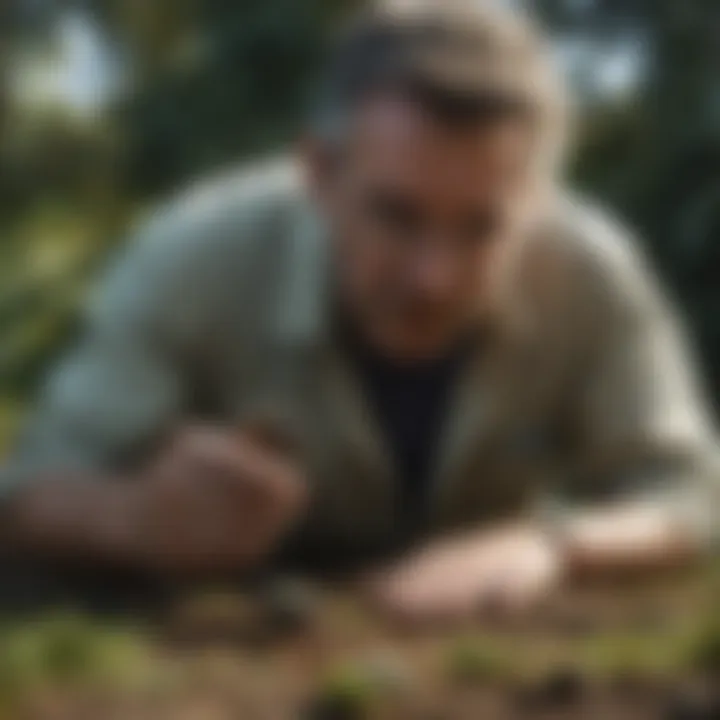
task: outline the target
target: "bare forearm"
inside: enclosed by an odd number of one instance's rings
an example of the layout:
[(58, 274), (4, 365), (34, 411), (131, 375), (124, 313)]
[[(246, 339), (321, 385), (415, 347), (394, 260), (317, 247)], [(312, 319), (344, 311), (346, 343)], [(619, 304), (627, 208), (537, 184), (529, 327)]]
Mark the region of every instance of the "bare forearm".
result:
[(119, 565), (129, 569), (177, 575), (235, 572), (251, 569), (267, 557), (304, 512), (306, 495), (304, 479), (294, 463), (281, 455), (273, 454), (251, 439), (234, 432), (204, 427), (189, 428), (176, 436), (134, 479), (65, 477), (35, 478), (5, 503), (0, 520), (0, 549), (7, 548), (11, 553), (110, 566)]
[(111, 479), (79, 477), (38, 478), (7, 501), (2, 511), (0, 533), (3, 548), (15, 555), (48, 558), (76, 563), (97, 563), (126, 566), (134, 566), (142, 564), (133, 538), (137, 489), (135, 485)]

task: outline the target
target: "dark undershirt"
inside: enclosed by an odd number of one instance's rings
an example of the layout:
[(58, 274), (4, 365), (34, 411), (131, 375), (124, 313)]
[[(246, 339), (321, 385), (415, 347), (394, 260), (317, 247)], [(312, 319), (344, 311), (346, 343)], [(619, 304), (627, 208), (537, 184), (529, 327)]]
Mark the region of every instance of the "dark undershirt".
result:
[(453, 350), (437, 360), (409, 365), (392, 362), (379, 355), (354, 335), (346, 333), (348, 349), (367, 400), (383, 439), (391, 454), (399, 484), (399, 508), (402, 521), (414, 525), (425, 518), (430, 483), (438, 460), (438, 453), (458, 378), (472, 349), (471, 342), (460, 343)]

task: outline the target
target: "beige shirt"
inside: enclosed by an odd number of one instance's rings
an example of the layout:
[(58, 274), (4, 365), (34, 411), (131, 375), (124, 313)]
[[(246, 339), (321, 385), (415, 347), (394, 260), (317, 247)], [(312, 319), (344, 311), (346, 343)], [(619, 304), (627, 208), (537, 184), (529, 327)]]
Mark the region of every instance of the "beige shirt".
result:
[[(88, 471), (100, 477), (134, 468), (172, 427), (199, 418), (234, 426), (257, 419), (277, 423), (297, 437), (304, 455), (314, 500), (305, 533), (316, 541), (360, 546), (390, 538), (396, 525), (395, 490), (397, 479), (354, 378), (333, 345), (327, 326), (326, 280), (328, 251), (321, 225), (307, 201), (293, 162), (283, 160), (229, 175), (184, 195), (146, 225), (112, 269), (90, 309), (85, 335), (51, 377), (35, 417), (1, 479), (9, 492), (44, 471)], [(714, 533), (720, 486), (715, 439), (676, 320), (639, 253), (618, 227), (580, 201), (565, 197), (523, 238), (503, 284), (499, 327), (491, 348), (473, 362), (458, 386), (431, 489), (432, 523), (438, 528), (453, 528), (530, 510), (551, 497), (570, 505), (646, 495), (668, 507), (706, 539)]]

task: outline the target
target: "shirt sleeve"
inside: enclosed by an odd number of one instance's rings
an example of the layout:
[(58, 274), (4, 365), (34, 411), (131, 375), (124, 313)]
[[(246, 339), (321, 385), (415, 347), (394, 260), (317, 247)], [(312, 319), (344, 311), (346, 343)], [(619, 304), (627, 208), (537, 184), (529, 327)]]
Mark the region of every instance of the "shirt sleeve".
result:
[(679, 321), (638, 251), (624, 238), (623, 233), (605, 222), (594, 226), (597, 244), (587, 258), (582, 274), (585, 296), (585, 332), (593, 337), (573, 405), (577, 445), (577, 461), (571, 473), (571, 495), (579, 503), (606, 501), (653, 503), (700, 537), (702, 544), (717, 541), (720, 504), (720, 467), (714, 427), (705, 405), (697, 367)]
[(264, 269), (275, 261), (273, 252), (296, 212), (299, 175), (295, 163), (282, 158), (201, 181), (158, 209), (135, 233), (88, 304), (84, 331), (75, 346), (58, 365), (41, 392), (37, 408), (8, 464), (0, 470), (0, 497), (37, 478), (60, 477), (74, 471), (101, 477), (135, 469), (147, 456), (152, 447), (196, 409), (203, 371), (229, 347), (237, 349), (244, 328), (261, 324), (265, 318), (257, 310), (258, 299), (265, 296)]
[(117, 471), (136, 460), (155, 438), (173, 423), (183, 407), (185, 390), (177, 324), (172, 317), (185, 315), (173, 287), (179, 280), (166, 240), (167, 227), (148, 228), (133, 242), (120, 260), (112, 265), (108, 276), (90, 302), (80, 338), (51, 374), (41, 391), (36, 409), (6, 465), (0, 472), (0, 498), (41, 476), (44, 480), (76, 472), (100, 477)]

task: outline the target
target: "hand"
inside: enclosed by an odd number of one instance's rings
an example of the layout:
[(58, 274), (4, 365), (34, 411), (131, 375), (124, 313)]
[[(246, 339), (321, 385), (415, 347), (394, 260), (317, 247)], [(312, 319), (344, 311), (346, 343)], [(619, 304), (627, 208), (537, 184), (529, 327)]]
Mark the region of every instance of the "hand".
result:
[(220, 572), (247, 569), (267, 556), (301, 513), (305, 504), (305, 487), (293, 460), (287, 455), (275, 450), (248, 433), (236, 433), (209, 428), (190, 428), (178, 434), (139, 483), (125, 515), (141, 563), (155, 570), (184, 573)]
[(483, 612), (496, 613), (517, 613), (527, 609), (547, 596), (559, 584), (564, 571), (562, 554), (546, 534), (528, 527), (512, 526), (463, 536), (438, 542), (414, 554), (394, 567), (374, 575), (365, 585), (373, 602), (399, 620), (412, 622), (461, 621)]

